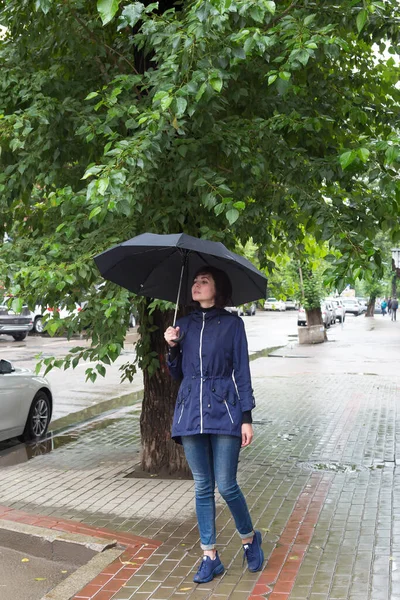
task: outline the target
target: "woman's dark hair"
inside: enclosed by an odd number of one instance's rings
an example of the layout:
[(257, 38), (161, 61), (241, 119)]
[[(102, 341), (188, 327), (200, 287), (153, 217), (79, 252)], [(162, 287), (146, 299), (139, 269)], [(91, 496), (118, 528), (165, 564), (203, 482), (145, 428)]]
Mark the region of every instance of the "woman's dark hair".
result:
[(215, 285), (216, 292), (215, 301), (215, 306), (219, 308), (224, 308), (225, 306), (229, 306), (232, 302), (232, 285), (230, 280), (227, 274), (223, 271), (215, 267), (211, 266), (206, 266), (199, 269), (195, 274), (194, 279), (198, 276), (207, 274), (211, 275), (214, 281)]

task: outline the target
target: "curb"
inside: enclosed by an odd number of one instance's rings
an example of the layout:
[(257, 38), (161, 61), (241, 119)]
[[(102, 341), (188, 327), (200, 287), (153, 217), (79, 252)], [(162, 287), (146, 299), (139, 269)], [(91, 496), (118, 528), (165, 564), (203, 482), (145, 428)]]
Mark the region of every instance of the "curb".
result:
[(19, 532), (21, 536), (34, 537), (38, 540), (46, 538), (49, 544), (61, 542), (78, 545), (84, 549), (91, 548), (93, 556), (63, 581), (43, 596), (41, 600), (93, 600), (95, 596), (100, 600), (110, 600), (117, 592), (121, 591), (133, 575), (144, 565), (147, 560), (161, 544), (159, 541), (118, 531), (89, 526), (79, 522), (40, 515), (35, 515), (0, 505), (0, 517), (3, 529), (8, 533)]

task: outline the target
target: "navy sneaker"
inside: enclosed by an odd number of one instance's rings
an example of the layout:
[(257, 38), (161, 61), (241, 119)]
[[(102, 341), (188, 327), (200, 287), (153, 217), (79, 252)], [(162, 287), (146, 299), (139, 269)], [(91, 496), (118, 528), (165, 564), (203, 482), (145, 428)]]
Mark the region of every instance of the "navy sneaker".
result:
[(246, 558), (248, 565), (248, 570), (252, 572), (256, 572), (262, 569), (263, 564), (264, 560), (264, 554), (262, 548), (261, 549), (262, 537), (260, 531), (255, 531), (253, 539), (251, 543), (243, 545), (244, 552), (243, 563)]
[(197, 572), (193, 579), (194, 583), (205, 583), (211, 581), (215, 576), (220, 574), (224, 572), (224, 567), (220, 560), (217, 552), (214, 561), (208, 556), (204, 556), (200, 564)]

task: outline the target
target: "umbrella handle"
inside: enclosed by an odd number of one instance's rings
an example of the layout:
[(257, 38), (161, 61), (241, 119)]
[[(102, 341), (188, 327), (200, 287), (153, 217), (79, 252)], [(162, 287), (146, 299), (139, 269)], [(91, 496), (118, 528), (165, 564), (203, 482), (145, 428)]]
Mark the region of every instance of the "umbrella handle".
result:
[(170, 340), (175, 343), (179, 343), (184, 337), (185, 336), (185, 332), (181, 332), (183, 333), (177, 338), (173, 340)]

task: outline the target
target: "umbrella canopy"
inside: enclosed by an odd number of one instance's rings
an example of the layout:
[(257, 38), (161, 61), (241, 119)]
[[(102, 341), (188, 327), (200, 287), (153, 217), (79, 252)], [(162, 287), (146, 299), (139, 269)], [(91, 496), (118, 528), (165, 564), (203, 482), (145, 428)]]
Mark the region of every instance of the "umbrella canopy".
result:
[(265, 297), (267, 280), (265, 276), (245, 258), (230, 251), (221, 243), (196, 238), (183, 233), (164, 235), (144, 233), (118, 245), (96, 256), (94, 260), (103, 277), (139, 295), (175, 302), (180, 289), (179, 303), (186, 305), (191, 303), (191, 288), (195, 274), (201, 267), (212, 266), (223, 270), (230, 278), (233, 290), (232, 301), (235, 306)]

